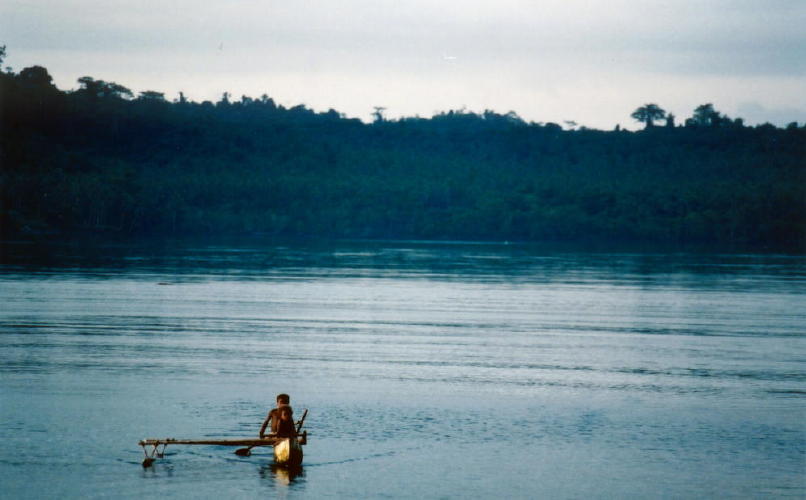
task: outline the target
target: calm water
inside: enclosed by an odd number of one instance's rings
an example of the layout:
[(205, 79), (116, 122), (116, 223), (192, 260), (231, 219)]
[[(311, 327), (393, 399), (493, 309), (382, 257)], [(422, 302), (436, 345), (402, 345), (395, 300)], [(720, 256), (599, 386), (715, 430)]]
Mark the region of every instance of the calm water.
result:
[[(9, 498), (259, 497), (608, 498), (805, 497), (806, 484), (806, 258), (793, 256), (587, 253), (516, 246), (407, 243), (337, 243), (326, 245), (275, 245), (58, 248), (3, 247), (0, 270), (0, 495)], [(269, 450), (243, 459), (227, 448), (175, 446), (150, 470), (141, 469), (140, 438), (242, 437), (255, 435), (277, 392), (290, 392), (295, 409), (310, 408), (305, 464), (299, 475), (273, 467)]]

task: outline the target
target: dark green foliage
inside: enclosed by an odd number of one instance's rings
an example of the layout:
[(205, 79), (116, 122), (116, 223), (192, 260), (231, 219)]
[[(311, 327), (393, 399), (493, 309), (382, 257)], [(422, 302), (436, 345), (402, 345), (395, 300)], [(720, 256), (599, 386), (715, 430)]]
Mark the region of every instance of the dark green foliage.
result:
[[(806, 130), (795, 125), (784, 130), (769, 126), (750, 128), (708, 109), (698, 110), (688, 127), (674, 127), (674, 121), (641, 132), (582, 130), (564, 131), (557, 124), (528, 124), (513, 113), (449, 111), (430, 118), (385, 119), (379, 107), (373, 125), (345, 118), (333, 110), (319, 114), (301, 105), (286, 110), (268, 97), (235, 99), (226, 92), (219, 102), (167, 101), (159, 91), (143, 91), (135, 100), (124, 86), (84, 76), (77, 92), (58, 91), (44, 68), (35, 67), (0, 75), (0, 142), (0, 226), (3, 236), (90, 233), (137, 236), (255, 234), (336, 237), (544, 241), (647, 241), (667, 243), (748, 244), (803, 251), (806, 232)], [(662, 117), (655, 109), (641, 120), (649, 123)]]
[(631, 115), (632, 118), (644, 124), (648, 128), (653, 126), (655, 121), (664, 119), (666, 116), (666, 112), (656, 104), (649, 103), (636, 109)]

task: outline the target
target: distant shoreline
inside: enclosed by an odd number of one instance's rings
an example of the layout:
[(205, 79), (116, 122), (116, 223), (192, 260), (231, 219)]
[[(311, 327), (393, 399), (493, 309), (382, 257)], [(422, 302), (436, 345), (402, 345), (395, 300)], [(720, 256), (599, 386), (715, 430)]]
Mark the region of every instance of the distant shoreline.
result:
[(662, 245), (668, 247), (758, 248), (803, 252), (806, 247), (806, 127), (745, 126), (740, 118), (728, 118), (708, 104), (699, 106), (683, 127), (666, 115), (666, 126), (652, 125), (664, 111), (651, 103), (632, 114), (647, 121), (645, 131), (565, 129), (554, 123), (526, 123), (513, 113), (450, 111), (431, 118), (384, 119), (380, 111), (373, 125), (342, 117), (336, 110), (316, 114), (302, 105), (287, 109), (268, 98), (234, 100), (225, 94), (219, 102), (166, 101), (158, 92), (145, 92), (135, 100), (124, 86), (83, 76), (81, 90), (65, 92), (54, 87), (45, 68), (35, 67), (0, 75), (2, 105), (0, 238), (57, 239), (89, 235), (103, 239), (199, 237), (262, 235), (267, 237), (415, 241), (487, 241)]

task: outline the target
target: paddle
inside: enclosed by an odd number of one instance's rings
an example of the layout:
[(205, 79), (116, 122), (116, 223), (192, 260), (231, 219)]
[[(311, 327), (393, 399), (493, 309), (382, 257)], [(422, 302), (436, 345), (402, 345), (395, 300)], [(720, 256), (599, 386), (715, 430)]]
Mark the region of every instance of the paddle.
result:
[(304, 421), (308, 412), (308, 409), (305, 409), (301, 418), (298, 422), (297, 425), (296, 432), (298, 435), (304, 423)]

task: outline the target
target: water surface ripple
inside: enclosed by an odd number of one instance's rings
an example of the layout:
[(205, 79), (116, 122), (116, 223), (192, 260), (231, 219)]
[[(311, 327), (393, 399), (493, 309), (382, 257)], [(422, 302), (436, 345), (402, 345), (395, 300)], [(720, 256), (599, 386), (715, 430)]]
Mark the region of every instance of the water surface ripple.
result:
[[(4, 245), (0, 258), (0, 478), (7, 498), (164, 496), (186, 498), (266, 495), (313, 497), (693, 498), (806, 496), (806, 259), (786, 255), (582, 252), (513, 245), (342, 242), (325, 244), (112, 246), (98, 247)], [(145, 437), (242, 437), (256, 434), (264, 414), (278, 391), (291, 392), (295, 408), (309, 407), (310, 442), (302, 472), (274, 468), (266, 451), (243, 459), (216, 447), (174, 448), (150, 470), (140, 469), (138, 440)]]

